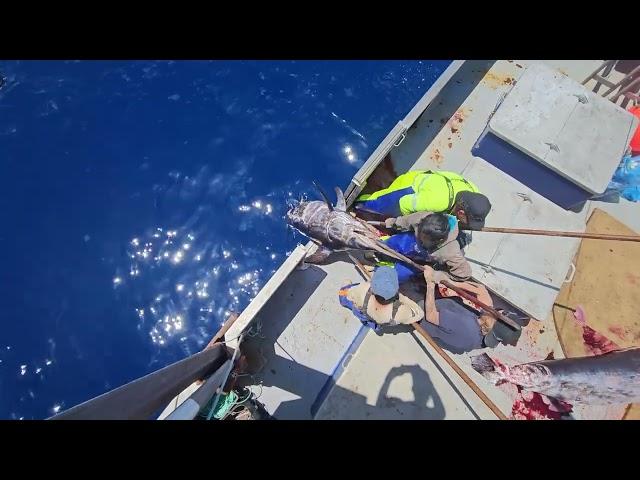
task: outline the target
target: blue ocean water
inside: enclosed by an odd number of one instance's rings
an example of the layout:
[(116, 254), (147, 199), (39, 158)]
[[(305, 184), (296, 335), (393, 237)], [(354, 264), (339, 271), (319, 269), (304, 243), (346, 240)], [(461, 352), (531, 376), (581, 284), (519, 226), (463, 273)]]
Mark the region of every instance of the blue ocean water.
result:
[(301, 239), (283, 221), (288, 199), (317, 195), (310, 182), (315, 179), (329, 192), (334, 185), (344, 186), (397, 121), (402, 118), (448, 65), (449, 61), (0, 61), (0, 71), (7, 81), (0, 91), (0, 368), (0, 418), (42, 419), (202, 349), (231, 311), (241, 311)]

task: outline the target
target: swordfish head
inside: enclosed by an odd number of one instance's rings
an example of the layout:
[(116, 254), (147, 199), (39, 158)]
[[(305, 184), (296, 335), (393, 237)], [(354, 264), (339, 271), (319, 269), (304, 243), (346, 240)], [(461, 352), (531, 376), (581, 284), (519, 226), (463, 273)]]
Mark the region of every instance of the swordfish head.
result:
[(289, 209), (286, 215), (286, 219), (287, 223), (305, 235), (315, 240), (323, 242), (323, 231), (331, 211), (325, 203), (321, 201), (301, 201)]
[(346, 205), (342, 191), (336, 187), (337, 201), (335, 207), (329, 203), (328, 199), (325, 196), (325, 201), (303, 201), (299, 202), (289, 209), (286, 215), (286, 222), (305, 235), (321, 243), (325, 246), (338, 249), (345, 246), (339, 244), (329, 230), (335, 230), (329, 226), (335, 225), (335, 220), (344, 216), (352, 218), (346, 212)]
[(286, 217), (289, 224), (305, 235), (325, 247), (335, 250), (357, 249), (364, 250), (373, 250), (395, 258), (395, 252), (384, 245), (379, 239), (377, 231), (365, 222), (346, 213), (346, 205), (342, 191), (336, 187), (337, 202), (334, 208), (328, 201), (322, 201), (300, 202), (289, 210)]

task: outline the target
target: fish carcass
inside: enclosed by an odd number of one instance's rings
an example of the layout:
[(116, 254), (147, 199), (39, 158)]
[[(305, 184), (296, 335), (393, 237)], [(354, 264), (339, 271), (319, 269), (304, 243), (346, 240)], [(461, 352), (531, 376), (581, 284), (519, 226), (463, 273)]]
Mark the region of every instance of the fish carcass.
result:
[(472, 359), (472, 367), (495, 385), (507, 382), (517, 385), (528, 391), (536, 392), (561, 401), (595, 405), (622, 404), (640, 402), (640, 347), (613, 351), (602, 355), (533, 362), (509, 367), (484, 353)]
[(316, 263), (322, 261), (333, 251), (350, 250), (348, 249), (372, 250), (402, 262), (395, 251), (388, 247), (380, 240), (378, 231), (364, 221), (349, 214), (346, 210), (346, 204), (343, 193), (337, 186), (336, 189), (337, 201), (334, 207), (325, 196), (325, 201), (302, 201), (290, 208), (286, 215), (287, 223), (311, 239), (320, 246), (318, 251), (304, 260), (309, 263)]

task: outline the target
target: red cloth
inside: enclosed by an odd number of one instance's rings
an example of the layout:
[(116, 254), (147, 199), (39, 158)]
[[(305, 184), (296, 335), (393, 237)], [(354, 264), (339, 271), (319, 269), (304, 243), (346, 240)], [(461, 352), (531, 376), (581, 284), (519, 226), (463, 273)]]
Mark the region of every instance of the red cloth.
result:
[[(640, 154), (640, 123), (636, 130), (634, 135), (631, 140), (630, 145), (633, 155)], [(640, 120), (640, 106), (636, 106), (629, 109), (630, 112)]]

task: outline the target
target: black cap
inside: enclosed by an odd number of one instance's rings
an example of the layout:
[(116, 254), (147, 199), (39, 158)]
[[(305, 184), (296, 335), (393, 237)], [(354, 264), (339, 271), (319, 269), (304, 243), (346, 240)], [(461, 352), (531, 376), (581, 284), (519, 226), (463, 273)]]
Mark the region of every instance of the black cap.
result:
[(456, 202), (464, 211), (466, 215), (468, 228), (474, 230), (478, 230), (484, 227), (486, 217), (491, 209), (491, 204), (488, 198), (484, 194), (467, 191), (458, 193)]

